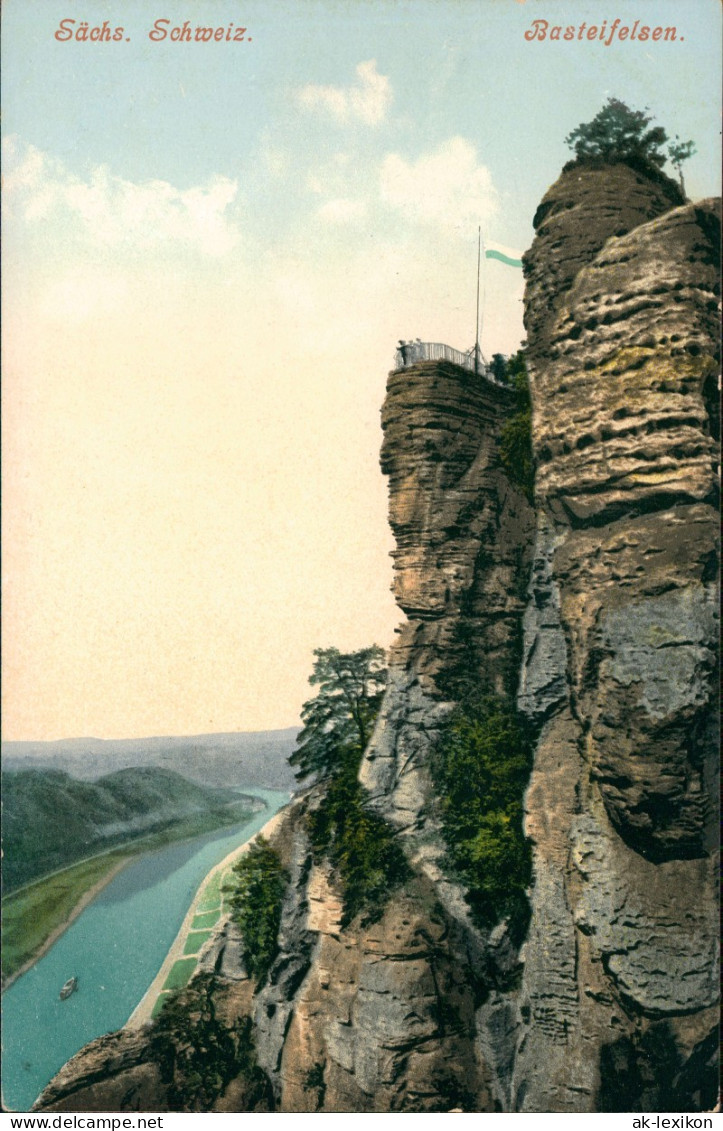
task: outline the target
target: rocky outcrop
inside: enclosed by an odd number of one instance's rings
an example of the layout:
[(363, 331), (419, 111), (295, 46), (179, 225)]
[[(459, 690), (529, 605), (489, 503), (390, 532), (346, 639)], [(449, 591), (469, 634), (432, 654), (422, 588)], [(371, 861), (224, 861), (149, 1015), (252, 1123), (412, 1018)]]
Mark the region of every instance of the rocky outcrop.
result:
[(548, 336), (560, 301), (573, 284), (579, 272), (589, 265), (608, 239), (620, 236), (684, 203), (684, 199), (674, 182), (663, 176), (653, 177), (622, 163), (600, 166), (571, 163), (545, 194), (537, 209), (533, 222), (536, 235), (533, 247), (524, 257), (526, 281), (525, 318), (530, 356), (544, 355), (549, 345)]
[[(539, 307), (533, 309), (530, 364), (537, 459), (538, 542), (526, 629), (520, 708), (543, 721), (527, 803), (527, 831), (534, 845), (533, 919), (526, 946), (512, 1100), (515, 1111), (698, 1109), (714, 1102), (715, 1074), (706, 1076), (717, 991), (714, 829), (716, 641), (716, 421), (709, 409), (717, 369), (717, 208), (706, 202), (677, 208), (610, 241), (551, 297), (546, 325)], [(527, 255), (531, 291), (546, 272), (551, 250), (545, 232)], [(630, 1084), (621, 1094), (612, 1078), (621, 1072)]]
[[(241, 967), (234, 970), (226, 960), (224, 974), (201, 974), (175, 1001), (171, 1010), (166, 1012), (162, 1027), (155, 1025), (138, 1030), (124, 1029), (93, 1041), (68, 1062), (41, 1095), (33, 1110), (68, 1112), (167, 1111), (273, 1111), (273, 1097), (269, 1081), (256, 1064), (248, 1019), (255, 987)], [(230, 934), (227, 925), (221, 930), (221, 938)]]
[[(313, 791), (296, 809), (286, 826), (283, 858), (293, 877), (284, 906), (280, 936), (281, 951), (255, 1004), (256, 1039), (259, 1061), (274, 1083), (279, 1110), (289, 1112), (336, 1111), (444, 1111), (463, 1102), (474, 1109), (485, 1109), (489, 1103), (485, 1071), (470, 1039), (474, 1026), (474, 1005), (481, 988), (461, 932), (450, 923), (439, 906), (433, 886), (418, 876), (387, 905), (378, 921), (368, 924), (361, 915), (343, 930), (340, 924), (341, 903), (329, 868), (312, 863), (304, 822), (307, 806), (316, 804)], [(290, 986), (288, 972), (303, 954), (307, 960), (290, 975), (297, 984)]]
[(378, 812), (415, 841), (427, 840), (435, 821), (430, 811), (429, 750), (450, 707), (443, 676), (464, 660), (483, 689), (503, 696), (515, 693), (519, 667), (519, 629), (530, 565), (534, 512), (522, 491), (511, 484), (500, 463), (499, 447), (504, 425), (515, 409), (512, 393), (448, 362), (427, 362), (390, 374), (382, 415), (383, 441), (380, 464), (389, 481), (389, 521), (395, 536), (393, 593), (407, 619), (391, 652), (389, 689), (360, 774)]
[[(256, 1001), (255, 1016), (259, 1061), (273, 1081), (281, 1111), (402, 1111), (495, 1110), (494, 1077), (476, 1038), (477, 1014), (496, 987), (506, 985), (518, 972), (517, 954), (501, 928), (489, 939), (472, 926), (462, 889), (445, 877), (439, 860), (443, 852), (428, 767), (431, 749), (451, 705), (443, 677), (463, 659), (472, 659), (479, 685), (504, 696), (516, 685), (520, 654), (520, 624), (531, 557), (534, 513), (524, 494), (510, 483), (499, 462), (500, 436), (515, 406), (511, 393), (447, 362), (427, 362), (390, 374), (382, 419), (384, 434), (381, 462), (390, 487), (390, 522), (396, 537), (394, 593), (407, 618), (390, 656), (390, 676), (382, 710), (359, 773), (373, 807), (398, 830), (415, 872), (373, 925), (360, 916), (342, 930), (340, 901), (330, 869), (312, 863), (302, 812), (316, 803), (313, 790), (277, 842), (292, 880), (282, 918), (281, 953)], [(299, 979), (290, 993), (289, 976)]]
[[(402, 1111), (493, 1110), (492, 1077), (476, 1039), (476, 1012), (495, 984), (508, 982), (518, 967), (503, 930), (490, 941), (472, 927), (463, 891), (444, 876), (439, 860), (443, 852), (428, 769), (431, 747), (451, 706), (443, 678), (463, 658), (472, 659), (480, 686), (508, 695), (518, 679), (520, 623), (531, 554), (534, 514), (522, 491), (511, 485), (499, 463), (500, 436), (515, 406), (511, 393), (447, 362), (427, 362), (390, 374), (382, 419), (384, 434), (381, 462), (390, 484), (390, 522), (396, 537), (394, 593), (407, 618), (391, 654), (389, 682), (382, 711), (359, 773), (373, 807), (398, 830), (414, 867), (413, 879), (391, 900), (377, 923), (366, 924), (362, 915), (341, 930), (341, 904), (329, 869), (313, 865), (301, 815), (290, 825), (283, 860), (294, 878), (282, 919), (281, 953), (257, 1002), (255, 1014), (259, 1061), (274, 1081), (280, 1111)], [(281, 983), (294, 968), (301, 979), (293, 995)], [(315, 805), (313, 793), (304, 804)]]
[(520, 491), (512, 487), (499, 462), (499, 440), (505, 423), (515, 407), (512, 392), (447, 362), (427, 362), (390, 374), (382, 415), (381, 467), (389, 482), (389, 521), (395, 537), (393, 593), (407, 619), (391, 660), (396, 668), (414, 672), (421, 687), (439, 695), (434, 678), (454, 664), (463, 632), (475, 639), (480, 681), (502, 695), (518, 680), (515, 645), (529, 565), (529, 545), (534, 513)]
[[(537, 464), (535, 511), (500, 466), (500, 437), (514, 407), (511, 394), (443, 361), (391, 373), (383, 415), (382, 467), (389, 480), (396, 597), (407, 618), (391, 654), (389, 688), (360, 772), (372, 806), (393, 827), (410, 863), (410, 877), (371, 923), (363, 914), (346, 924), (336, 875), (310, 848), (306, 816), (319, 804), (320, 786), (295, 799), (272, 836), (289, 878), (282, 910), (278, 955), (263, 986), (255, 988), (243, 968), (241, 939), (228, 920), (218, 931), (188, 992), (181, 1058), (171, 1057), (156, 1031), (109, 1036), (83, 1050), (50, 1086), (39, 1106), (55, 1110), (164, 1110), (186, 1094), (196, 1109), (308, 1112), (465, 1111), (575, 1112), (707, 1109), (715, 1103), (716, 1009), (715, 819), (716, 533), (718, 214), (714, 203), (684, 204), (673, 184), (620, 165), (605, 170), (572, 165), (546, 195), (536, 216), (537, 238), (525, 258), (534, 447)], [(473, 926), (462, 890), (447, 873), (428, 761), (453, 699), (451, 674), (463, 667), (481, 690), (516, 699), (536, 736), (533, 770), (525, 798), (525, 824), (534, 859), (529, 928), (522, 941), (502, 922), (489, 932)], [(221, 1050), (214, 1094), (194, 1091), (193, 1043)]]
[(146, 1035), (140, 1031), (132, 1034), (125, 1030), (120, 1030), (91, 1043), (83, 1049), (64, 1066), (44, 1091), (35, 1107), (41, 1110), (62, 1111), (141, 1111), (164, 1110), (163, 1101), (165, 1090), (161, 1081), (159, 1066), (149, 1062)]
[(580, 272), (549, 332), (549, 360), (532, 363), (535, 398), (535, 435), (538, 466), (536, 486), (538, 501), (560, 521), (575, 527), (604, 525), (629, 512), (661, 511), (672, 503), (710, 501), (714, 490), (715, 439), (711, 434), (708, 403), (717, 381), (718, 272), (714, 262), (717, 218), (711, 203), (677, 209), (619, 239), (611, 240), (586, 269)]

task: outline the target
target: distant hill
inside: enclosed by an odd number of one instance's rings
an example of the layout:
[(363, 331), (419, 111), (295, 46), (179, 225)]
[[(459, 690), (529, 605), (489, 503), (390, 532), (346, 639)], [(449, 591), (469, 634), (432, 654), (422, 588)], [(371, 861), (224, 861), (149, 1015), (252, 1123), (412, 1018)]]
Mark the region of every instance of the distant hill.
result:
[(153, 767), (123, 769), (104, 776), (93, 782), (76, 780), (61, 770), (37, 769), (2, 772), (3, 811), (3, 885), (6, 892), (56, 869), (134, 838), (172, 828), (184, 821), (189, 830), (211, 828), (243, 818), (243, 810), (255, 811), (259, 803), (253, 798), (245, 799), (233, 789), (198, 786), (172, 771)]
[(287, 760), (294, 748), (298, 727), (281, 730), (201, 735), (185, 737), (160, 737), (120, 740), (103, 740), (92, 738), (78, 738), (48, 742), (2, 742), (2, 763), (5, 770), (44, 768), (63, 770), (75, 777), (90, 780), (120, 769), (143, 766), (154, 766), (179, 772), (189, 780), (205, 785), (242, 787), (251, 786), (292, 791), (298, 786)]

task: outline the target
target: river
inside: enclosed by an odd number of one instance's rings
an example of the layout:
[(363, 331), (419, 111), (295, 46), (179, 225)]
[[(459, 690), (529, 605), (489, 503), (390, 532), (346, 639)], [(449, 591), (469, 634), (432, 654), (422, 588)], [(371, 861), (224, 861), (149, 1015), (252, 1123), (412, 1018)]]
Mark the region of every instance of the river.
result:
[[(194, 896), (208, 872), (230, 852), (250, 839), (289, 799), (289, 793), (245, 787), (243, 792), (262, 798), (269, 807), (230, 831), (227, 827), (186, 842), (178, 842), (135, 859), (115, 876), (42, 958), (6, 990), (2, 997), (2, 1036), (3, 1102), (8, 1109), (26, 1113), (51, 1078), (88, 1041), (124, 1025), (152, 982), (178, 932)], [(70, 976), (79, 977), (79, 990), (63, 1003), (59, 1000), (59, 989)]]

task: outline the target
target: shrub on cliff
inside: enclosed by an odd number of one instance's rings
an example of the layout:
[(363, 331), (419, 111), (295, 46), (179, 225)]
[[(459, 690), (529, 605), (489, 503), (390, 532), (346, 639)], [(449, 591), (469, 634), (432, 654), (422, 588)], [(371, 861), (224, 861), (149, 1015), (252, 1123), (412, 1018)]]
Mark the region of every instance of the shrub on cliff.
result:
[(278, 935), (283, 897), (288, 877), (281, 864), (280, 858), (263, 837), (258, 837), (250, 846), (249, 850), (233, 868), (236, 879), (231, 898), (232, 916), (243, 932), (244, 950), (244, 959), (248, 972), (260, 982), (265, 978), (278, 950)]
[(330, 780), (325, 795), (317, 809), (309, 814), (308, 827), (314, 853), (318, 857), (325, 856), (336, 869), (341, 884), (344, 908), (342, 924), (346, 926), (357, 913), (365, 910), (367, 923), (379, 918), (389, 894), (409, 874), (404, 854), (385, 821), (366, 807), (364, 790), (356, 778), (363, 751), (358, 747), (346, 751), (342, 764)]
[(273, 1094), (269, 1080), (257, 1064), (251, 1018), (243, 1016), (231, 1022), (222, 1022), (216, 1015), (213, 975), (203, 973), (194, 978), (186, 989), (170, 997), (154, 1023), (149, 1036), (149, 1045), (153, 1059), (158, 1064), (161, 1079), (167, 1090), (168, 1110), (182, 1112), (208, 1112), (232, 1079), (240, 1089), (239, 1101), (245, 1111), (273, 1111)]
[(531, 741), (515, 712), (496, 696), (469, 700), (453, 712), (435, 749), (431, 768), (439, 796), (444, 839), (447, 845), (449, 862), (467, 889), (467, 898), (476, 920), (487, 928), (506, 916), (521, 922), (527, 915), (525, 891), (530, 881), (531, 854), (522, 829), (522, 799), (531, 768)]
[(523, 347), (507, 362), (506, 379), (515, 391), (516, 397), (516, 411), (503, 427), (500, 442), (500, 459), (510, 480), (522, 489), (529, 501), (532, 502), (534, 489), (534, 464), (532, 448), (532, 421), (531, 398)]

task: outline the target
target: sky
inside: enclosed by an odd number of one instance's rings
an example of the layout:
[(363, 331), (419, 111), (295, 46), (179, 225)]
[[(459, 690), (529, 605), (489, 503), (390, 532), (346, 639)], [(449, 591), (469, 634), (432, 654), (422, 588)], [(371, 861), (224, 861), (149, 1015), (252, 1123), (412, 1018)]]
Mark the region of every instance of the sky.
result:
[[(466, 349), (474, 344), (478, 225), (485, 240), (521, 252), (531, 244), (534, 208), (569, 156), (564, 137), (614, 96), (651, 113), (672, 137), (695, 140), (697, 151), (684, 168), (691, 199), (720, 193), (720, 0), (345, 0), (4, 0), (2, 8), (3, 196), (3, 735), (4, 739), (111, 738), (268, 729), (296, 724), (317, 647), (389, 646), (402, 615), (393, 603), (386, 484), (379, 470), (380, 409), (397, 339), (418, 337)], [(482, 350), (512, 354), (523, 340), (521, 271), (489, 260), (482, 275)], [(587, 29), (614, 20), (676, 28), (676, 41), (587, 40)], [(185, 24), (224, 29), (219, 41), (188, 43), (171, 38)], [(117, 41), (76, 39), (105, 22)], [(536, 20), (548, 21), (546, 40), (525, 38)], [(554, 25), (575, 27), (574, 41), (552, 40)]]

